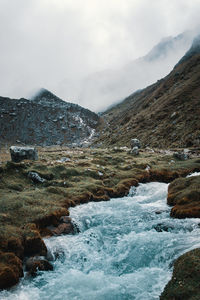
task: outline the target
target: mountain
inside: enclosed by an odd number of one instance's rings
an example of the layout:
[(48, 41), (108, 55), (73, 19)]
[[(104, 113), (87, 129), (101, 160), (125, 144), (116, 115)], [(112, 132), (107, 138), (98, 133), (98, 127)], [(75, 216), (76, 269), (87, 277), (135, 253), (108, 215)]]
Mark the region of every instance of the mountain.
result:
[(90, 109), (95, 110), (102, 111), (108, 108), (108, 106), (115, 104), (124, 99), (128, 95), (137, 90), (144, 88), (153, 83), (157, 80), (167, 75), (178, 61), (190, 47), (193, 39), (193, 32), (186, 32), (175, 37), (168, 37), (163, 39), (145, 56), (130, 62), (118, 69), (112, 70), (105, 70), (88, 76), (80, 85), (79, 89), (80, 89), (78, 97), (83, 105), (90, 102)]
[(104, 125), (101, 135), (97, 142), (104, 145), (130, 145), (130, 138), (139, 138), (144, 146), (151, 146), (163, 148), (166, 147), (181, 147), (200, 146), (200, 84), (200, 35), (194, 41), (191, 47), (170, 73), (164, 78), (142, 90), (132, 94), (122, 102), (103, 113)]
[(89, 110), (78, 105), (66, 102), (56, 96), (47, 90), (42, 89), (31, 99), (13, 99), (2, 97), (0, 97), (0, 129), (1, 127), (0, 143), (4, 144), (7, 143), (34, 144), (43, 146), (60, 144), (71, 145), (74, 143), (78, 145), (89, 140), (94, 134), (99, 121), (99, 116)]

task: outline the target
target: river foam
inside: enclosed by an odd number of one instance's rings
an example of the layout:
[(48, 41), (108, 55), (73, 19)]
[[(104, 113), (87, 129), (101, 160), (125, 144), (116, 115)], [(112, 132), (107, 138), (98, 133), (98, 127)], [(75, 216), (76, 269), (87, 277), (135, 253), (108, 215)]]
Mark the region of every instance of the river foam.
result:
[(148, 300), (158, 299), (161, 292), (171, 276), (173, 261), (184, 252), (200, 246), (199, 237), (199, 219), (173, 219), (169, 217), (170, 208), (166, 204), (167, 189), (168, 185), (164, 183), (154, 183), (141, 184), (136, 188), (131, 188), (129, 196), (111, 200), (107, 202), (89, 203), (69, 209), (71, 217), (81, 232), (76, 234), (49, 238), (44, 241), (53, 255), (58, 258), (54, 261), (54, 272), (40, 272), (38, 276), (31, 280), (24, 278), (17, 287), (0, 293), (0, 299), (33, 300), (43, 299), (60, 300), (84, 300), (121, 300), (125, 299)]

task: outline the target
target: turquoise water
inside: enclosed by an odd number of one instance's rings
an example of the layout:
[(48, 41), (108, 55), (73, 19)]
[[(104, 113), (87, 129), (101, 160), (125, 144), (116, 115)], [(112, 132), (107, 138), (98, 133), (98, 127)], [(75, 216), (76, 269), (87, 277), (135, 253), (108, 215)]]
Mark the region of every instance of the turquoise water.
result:
[(199, 219), (186, 219), (182, 220), (170, 219), (169, 215), (170, 209), (166, 204), (167, 184), (155, 183), (140, 184), (138, 188), (132, 188), (128, 197), (113, 199), (107, 202), (89, 203), (70, 209), (70, 215), (81, 231), (74, 235), (55, 237), (44, 240), (52, 254), (58, 258), (54, 262), (54, 272), (40, 272), (38, 276), (31, 280), (24, 278), (17, 287), (0, 293), (0, 299), (33, 300), (43, 299), (58, 300), (72, 299), (97, 300), (103, 299), (114, 300), (132, 299), (143, 300), (152, 300), (157, 299), (171, 276), (173, 260), (186, 251), (200, 246), (199, 237)]

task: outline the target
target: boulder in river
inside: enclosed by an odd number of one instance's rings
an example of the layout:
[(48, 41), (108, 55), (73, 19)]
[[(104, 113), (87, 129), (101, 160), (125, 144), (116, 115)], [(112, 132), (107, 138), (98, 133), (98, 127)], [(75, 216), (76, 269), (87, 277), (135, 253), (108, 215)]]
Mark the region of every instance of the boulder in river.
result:
[(62, 223), (52, 231), (54, 235), (69, 234), (74, 232), (74, 228), (72, 223)]
[(51, 271), (53, 270), (53, 266), (52, 265), (45, 257), (41, 256), (34, 256), (29, 258), (28, 258), (25, 265), (26, 269), (26, 271), (28, 271), (30, 275), (34, 276), (36, 275), (38, 270), (41, 271)]
[(26, 159), (31, 160), (36, 160), (38, 159), (38, 155), (37, 150), (33, 147), (25, 147), (11, 146), (10, 149), (11, 160), (14, 162), (19, 162)]

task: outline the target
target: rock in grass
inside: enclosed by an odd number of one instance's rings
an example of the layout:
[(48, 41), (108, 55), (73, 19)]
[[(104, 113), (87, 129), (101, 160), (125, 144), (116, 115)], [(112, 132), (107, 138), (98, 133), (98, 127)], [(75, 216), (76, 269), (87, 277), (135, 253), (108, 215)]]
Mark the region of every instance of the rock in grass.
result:
[(46, 180), (44, 178), (40, 177), (40, 175), (36, 172), (29, 172), (28, 174), (28, 178), (29, 178), (35, 183), (44, 183)]
[(133, 139), (131, 139), (130, 144), (132, 149), (135, 147), (141, 148), (141, 145), (140, 140), (139, 140), (135, 138)]
[(131, 149), (131, 154), (135, 155), (135, 156), (139, 155), (139, 148), (136, 146)]
[(184, 152), (174, 152), (173, 157), (179, 160), (183, 160), (182, 161), (189, 159), (189, 157), (188, 153)]
[(19, 162), (26, 159), (31, 160), (36, 160), (38, 159), (38, 155), (37, 150), (33, 147), (25, 147), (11, 146), (10, 149), (11, 160), (14, 162)]

